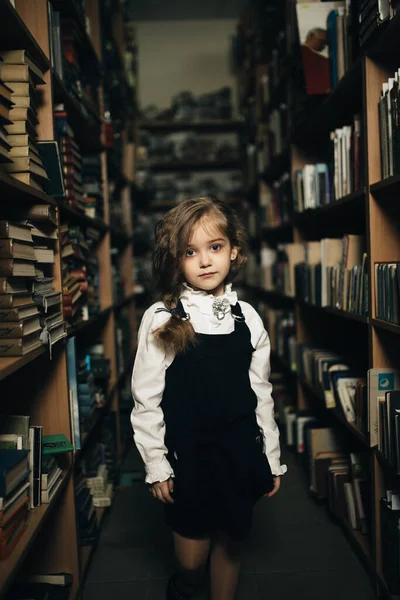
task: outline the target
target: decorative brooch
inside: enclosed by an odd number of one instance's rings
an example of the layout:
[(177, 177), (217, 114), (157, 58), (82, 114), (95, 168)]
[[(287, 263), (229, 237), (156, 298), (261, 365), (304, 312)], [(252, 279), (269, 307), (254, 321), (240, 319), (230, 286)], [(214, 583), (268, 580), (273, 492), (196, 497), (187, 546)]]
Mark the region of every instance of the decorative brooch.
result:
[(212, 311), (214, 316), (219, 320), (223, 320), (225, 316), (229, 311), (230, 313), (231, 308), (229, 300), (226, 298), (217, 297), (213, 300), (212, 307)]

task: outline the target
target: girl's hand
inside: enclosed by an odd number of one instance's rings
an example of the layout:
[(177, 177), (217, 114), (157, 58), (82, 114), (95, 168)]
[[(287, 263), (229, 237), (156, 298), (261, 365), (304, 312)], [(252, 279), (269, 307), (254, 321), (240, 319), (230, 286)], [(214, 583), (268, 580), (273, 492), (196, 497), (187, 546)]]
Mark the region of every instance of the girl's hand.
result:
[(173, 478), (169, 478), (167, 481), (161, 482), (156, 482), (150, 485), (150, 491), (154, 497), (160, 501), (165, 504), (170, 503), (175, 503), (171, 495), (173, 491), (174, 487), (174, 483)]
[(274, 487), (272, 491), (264, 496), (269, 498), (273, 496), (277, 493), (280, 488), (280, 477), (278, 476), (273, 476), (274, 482)]

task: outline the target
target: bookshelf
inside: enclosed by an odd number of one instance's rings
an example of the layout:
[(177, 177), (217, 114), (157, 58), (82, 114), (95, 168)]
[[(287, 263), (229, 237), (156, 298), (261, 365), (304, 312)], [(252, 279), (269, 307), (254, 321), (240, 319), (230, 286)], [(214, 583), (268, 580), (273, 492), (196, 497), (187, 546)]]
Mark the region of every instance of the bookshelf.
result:
[[(87, 114), (67, 85), (51, 66), (48, 0), (16, 0), (15, 9), (9, 0), (0, 2), (0, 50), (24, 49), (44, 73), (45, 84), (38, 109), (39, 124), (37, 128), (39, 140), (52, 140), (56, 138), (54, 113), (55, 105), (63, 103), (76, 140), (83, 155), (95, 155), (100, 157), (103, 205), (103, 217), (92, 218), (77, 208), (21, 182), (0, 170), (0, 189), (2, 197), (16, 208), (39, 204), (50, 205), (56, 209), (58, 228), (62, 224), (91, 228), (100, 235), (93, 249), (99, 263), (99, 313), (66, 327), (67, 337), (53, 345), (52, 359), (44, 346), (21, 357), (0, 358), (0, 390), (3, 414), (29, 415), (31, 424), (43, 426), (44, 435), (63, 433), (71, 441), (72, 436), (67, 359), (67, 341), (74, 336), (78, 348), (99, 341), (104, 345), (104, 357), (109, 359), (110, 375), (104, 405), (97, 410), (89, 429), (82, 434), (81, 448), (62, 457), (63, 480), (51, 502), (30, 510), (27, 529), (9, 557), (0, 562), (0, 598), (6, 597), (9, 589), (21, 574), (33, 572), (68, 572), (73, 576), (69, 599), (77, 598), (88, 565), (95, 549), (95, 545), (80, 546), (75, 491), (78, 467), (97, 438), (105, 417), (113, 414), (116, 428), (117, 468), (126, 447), (120, 436), (119, 417), (119, 398), (129, 378), (136, 346), (136, 319), (133, 274), (133, 236), (131, 217), (135, 191), (135, 161), (120, 158), (133, 155), (135, 144), (135, 126), (131, 108), (136, 102), (133, 88), (128, 85), (124, 69), (124, 52), (128, 41), (123, 2), (104, 3), (100, 0), (86, 0), (86, 16), (90, 26), (90, 34), (77, 3), (69, 0), (50, 0), (50, 4), (65, 18), (71, 19), (79, 32), (79, 53), (90, 61), (98, 77), (99, 110), (87, 107)], [(103, 55), (105, 35), (116, 51), (120, 67), (118, 73), (126, 93), (120, 110), (128, 116), (119, 121), (121, 144), (118, 157), (107, 144), (104, 114), (107, 73)], [(115, 333), (121, 311), (129, 324), (129, 350), (117, 369), (118, 346)], [(56, 241), (53, 273), (55, 290), (62, 292), (61, 244)], [(115, 247), (122, 292), (118, 298), (113, 295), (111, 251)], [(111, 188), (114, 192), (113, 202), (118, 204), (122, 220), (119, 225), (112, 224)], [(96, 510), (98, 526), (102, 522), (106, 509), (100, 507)], [(116, 178), (118, 182), (117, 191), (110, 185)]]
[[(335, 201), (299, 212), (292, 210), (289, 222), (274, 226), (263, 223), (258, 227), (259, 245), (274, 248), (291, 240), (303, 244), (329, 237), (341, 237), (349, 233), (365, 235), (369, 279), (368, 284), (369, 316), (308, 304), (297, 297), (287, 298), (277, 291), (268, 291), (257, 285), (253, 275), (240, 287), (260, 306), (266, 307), (266, 313), (278, 310), (295, 312), (295, 344), (310, 344), (354, 357), (365, 373), (371, 368), (400, 368), (399, 326), (377, 318), (375, 303), (375, 262), (400, 262), (400, 210), (397, 199), (400, 188), (400, 178), (398, 174), (382, 179), (378, 105), (383, 86), (399, 67), (398, 39), (400, 35), (400, 14), (396, 14), (376, 30), (338, 84), (301, 119), (291, 118), (284, 136), (284, 151), (271, 158), (267, 166), (257, 170), (256, 180), (250, 176), (247, 186), (249, 210), (258, 210), (257, 200), (262, 199), (263, 185), (269, 190), (285, 171), (289, 171), (293, 187), (296, 171), (307, 165), (327, 161), (326, 148), (331, 130), (350, 124), (355, 113), (361, 115), (363, 146), (363, 179), (360, 188)], [(340, 410), (327, 408), (322, 390), (315, 389), (300, 373), (292, 370), (289, 360), (273, 347), (271, 357), (273, 369), (281, 372), (284, 379), (296, 382), (296, 393), (293, 401), (296, 411), (310, 410), (368, 457), (370, 480), (371, 519), (368, 535), (362, 535), (344, 519), (338, 519), (344, 533), (357, 551), (368, 571), (379, 596), (392, 600), (398, 600), (400, 596), (389, 592), (383, 569), (383, 534), (381, 530), (380, 501), (388, 489), (400, 489), (400, 480), (395, 468), (379, 449), (370, 446), (369, 436), (348, 421)], [(277, 41), (276, 50), (257, 57), (254, 68), (248, 67), (254, 57), (246, 58), (238, 68), (244, 95), (248, 94), (250, 100), (242, 100), (244, 120), (249, 113), (250, 128), (255, 113), (257, 124), (251, 143), (262, 138), (272, 112), (281, 105), (290, 103), (290, 97), (283, 85), (294, 78), (301, 67), (296, 60), (296, 49), (282, 48)], [(265, 76), (272, 78), (277, 59), (284, 75), (270, 88), (269, 99), (259, 98), (258, 89), (265, 89)], [(295, 2), (284, 2), (289, 14), (295, 6)], [(254, 52), (260, 52), (260, 38)], [(251, 84), (248, 79), (254, 75), (257, 80)], [(281, 20), (280, 26), (283, 31), (286, 24)], [(272, 41), (264, 40), (264, 48)]]

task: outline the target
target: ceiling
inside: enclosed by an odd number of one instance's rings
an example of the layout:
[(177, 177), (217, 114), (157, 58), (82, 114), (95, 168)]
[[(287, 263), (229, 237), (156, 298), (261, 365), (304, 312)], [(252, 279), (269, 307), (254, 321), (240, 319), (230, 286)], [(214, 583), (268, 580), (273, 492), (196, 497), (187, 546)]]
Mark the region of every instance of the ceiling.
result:
[(185, 20), (208, 19), (238, 19), (245, 0), (197, 0), (193, 1), (183, 0), (170, 0), (168, 3), (163, 0), (128, 0), (129, 18), (134, 21), (165, 20)]

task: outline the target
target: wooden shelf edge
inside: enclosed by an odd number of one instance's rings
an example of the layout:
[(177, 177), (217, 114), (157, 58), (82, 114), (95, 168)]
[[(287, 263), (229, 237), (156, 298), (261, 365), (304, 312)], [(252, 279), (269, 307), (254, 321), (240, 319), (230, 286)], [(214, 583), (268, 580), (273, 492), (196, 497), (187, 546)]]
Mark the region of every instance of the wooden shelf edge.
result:
[(0, 188), (1, 192), (14, 200), (20, 199), (23, 201), (28, 201), (34, 203), (41, 203), (50, 204), (54, 206), (58, 206), (54, 198), (20, 181), (8, 174), (0, 171)]
[(67, 337), (71, 337), (76, 335), (82, 331), (88, 328), (97, 324), (110, 313), (111, 309), (112, 308), (108, 308), (101, 311), (96, 315), (92, 317), (86, 321), (82, 321), (75, 325), (70, 325), (67, 329)]
[(382, 180), (375, 183), (370, 186), (370, 191), (373, 196), (379, 197), (390, 190), (395, 187), (400, 186), (400, 175), (395, 175)]
[(36, 349), (29, 353), (24, 356), (16, 357), (0, 357), (0, 381), (4, 379), (24, 366), (28, 364), (46, 352), (45, 346), (40, 346), (42, 347)]
[(344, 208), (356, 207), (363, 198), (365, 201), (366, 189), (361, 190), (353, 193), (325, 205), (317, 207), (313, 209), (308, 209), (302, 212), (296, 212), (293, 217), (293, 222), (301, 224), (309, 220), (313, 220), (321, 216), (327, 216), (331, 217), (334, 213), (339, 211)]
[(61, 213), (67, 216), (70, 216), (80, 222), (84, 224), (92, 227), (100, 231), (104, 232), (109, 230), (109, 226), (102, 220), (98, 218), (94, 218), (90, 217), (70, 206), (60, 201), (58, 204)]
[(372, 325), (377, 328), (385, 330), (395, 334), (400, 334), (400, 325), (396, 325), (379, 319), (373, 318), (372, 320), (371, 318)]
[(64, 489), (72, 473), (72, 467), (68, 467), (70, 468), (64, 473), (63, 480), (60, 486), (50, 504), (43, 504), (37, 508), (31, 509), (26, 530), (8, 559), (1, 561), (0, 578), (0, 596), (2, 597), (11, 583), (13, 577), (43, 526), (46, 520), (53, 509)]
[(300, 307), (307, 309), (319, 311), (326, 314), (331, 315), (350, 320), (364, 324), (368, 324), (369, 318), (365, 316), (360, 315), (346, 311), (337, 309), (330, 307), (322, 307), (300, 300), (296, 299), (296, 301)]

